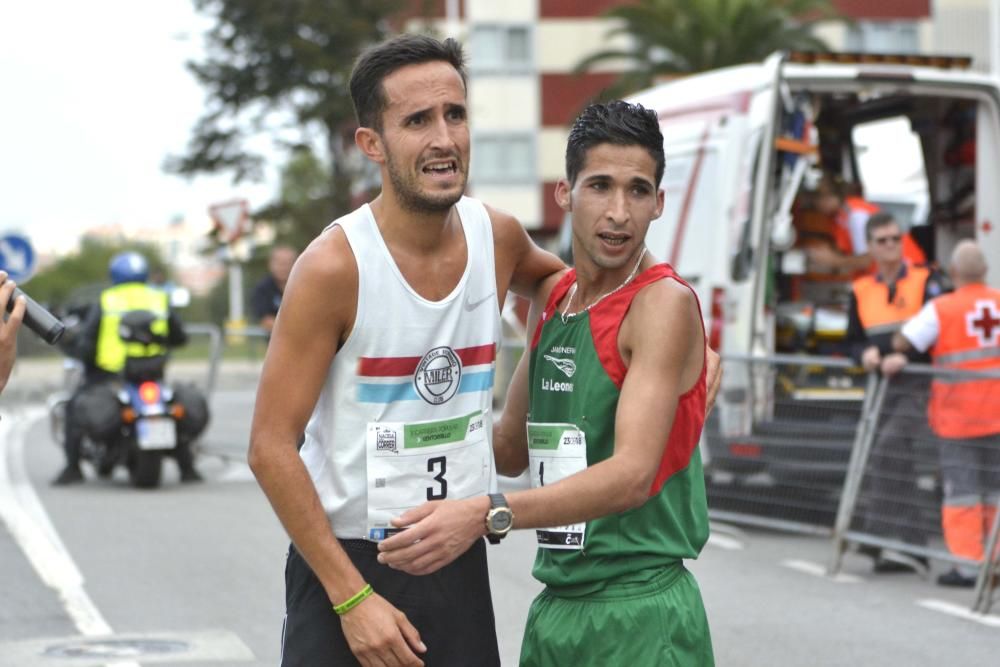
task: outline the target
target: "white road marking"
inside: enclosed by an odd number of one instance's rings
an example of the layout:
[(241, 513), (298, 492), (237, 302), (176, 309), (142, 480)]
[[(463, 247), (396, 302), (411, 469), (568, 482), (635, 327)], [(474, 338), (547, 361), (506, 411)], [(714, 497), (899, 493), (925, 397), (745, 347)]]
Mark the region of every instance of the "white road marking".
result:
[(708, 541), (708, 545), (727, 550), (742, 550), (746, 547), (742, 541), (729, 536), (713, 533), (709, 535)]
[(247, 463), (227, 461), (225, 468), (217, 476), (213, 478), (213, 482), (247, 482), (256, 481), (256, 479)]
[(793, 559), (781, 561), (782, 566), (796, 571), (814, 576), (828, 579), (836, 583), (853, 584), (862, 583), (863, 579), (857, 576), (840, 573), (831, 577), (827, 573), (826, 567), (820, 564), (809, 561)]
[[(57, 592), (67, 613), (80, 633), (87, 637), (111, 635), (112, 629), (84, 590), (84, 578), (60, 538), (29, 480), (24, 462), (23, 449), (26, 433), (32, 424), (46, 415), (46, 410), (38, 405), (24, 410), (17, 420), (0, 420), (0, 517), (42, 580)], [(132, 661), (106, 662), (107, 667), (140, 667), (139, 663)]]
[[(42, 580), (59, 594), (65, 609), (80, 634), (86, 638), (103, 638), (111, 640), (171, 639), (188, 643), (188, 648), (184, 652), (161, 656), (142, 656), (143, 663), (214, 661), (252, 661), (256, 656), (233, 632), (212, 630), (181, 634), (156, 633), (139, 635), (114, 635), (112, 629), (85, 591), (83, 576), (67, 550), (30, 482), (25, 465), (23, 452), (26, 434), (32, 425), (48, 413), (42, 406), (32, 406), (14, 415), (6, 413), (0, 421), (0, 517)], [(24, 660), (16, 660), (11, 664), (66, 665), (65, 658), (52, 658), (45, 663), (44, 651), (54, 645), (80, 642), (79, 637), (56, 639), (37, 639), (24, 641), (0, 643), (0, 655), (6, 660), (17, 655), (25, 655)], [(100, 661), (108, 667), (141, 667), (138, 661), (108, 659)]]
[(9, 418), (0, 420), (0, 517), (42, 580), (57, 591), (67, 612), (80, 633), (85, 636), (109, 635), (113, 631), (84, 590), (84, 579), (54, 527), (29, 480), (24, 464), (23, 447), (26, 434), (31, 425), (46, 414), (44, 408), (36, 406), (28, 408), (15, 419)]
[(916, 601), (917, 605), (926, 609), (943, 613), (958, 618), (971, 621), (985, 625), (1000, 628), (1000, 616), (976, 613), (966, 607), (949, 602), (933, 599), (924, 599)]

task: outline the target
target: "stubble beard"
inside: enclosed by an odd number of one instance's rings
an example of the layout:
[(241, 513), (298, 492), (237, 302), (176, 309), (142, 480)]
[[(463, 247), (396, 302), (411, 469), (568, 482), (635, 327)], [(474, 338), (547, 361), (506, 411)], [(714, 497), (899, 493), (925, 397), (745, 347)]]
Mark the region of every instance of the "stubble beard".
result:
[[(463, 173), (462, 186), (457, 193), (448, 192), (437, 194), (430, 194), (421, 190), (414, 177), (406, 175), (398, 166), (390, 154), (386, 163), (390, 181), (397, 199), (404, 208), (415, 213), (429, 213), (436, 214), (448, 212), (463, 196), (468, 175)], [(456, 157), (456, 162), (461, 170), (461, 163)]]

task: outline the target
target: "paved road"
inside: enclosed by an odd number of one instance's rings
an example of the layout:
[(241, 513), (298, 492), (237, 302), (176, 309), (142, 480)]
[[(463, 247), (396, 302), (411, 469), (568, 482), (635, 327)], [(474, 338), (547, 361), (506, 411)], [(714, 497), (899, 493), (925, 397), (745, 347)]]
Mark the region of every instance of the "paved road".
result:
[[(179, 485), (175, 468), (168, 467), (163, 488), (145, 493), (131, 489), (123, 476), (68, 489), (53, 489), (46, 483), (59, 468), (60, 454), (48, 436), (39, 407), (0, 406), (0, 564), (0, 666), (113, 665), (276, 665), (283, 603), (282, 570), (286, 539), (243, 462), (252, 402), (252, 387), (222, 389), (213, 400), (214, 422), (205, 439), (201, 466), (209, 481), (198, 486)], [(692, 568), (701, 583), (712, 627), (718, 664), (743, 666), (936, 665), (996, 666), (1000, 649), (1000, 616), (962, 618), (970, 593), (937, 588), (913, 575), (872, 577), (865, 561), (849, 555), (843, 576), (833, 580), (817, 572), (829, 553), (826, 540), (717, 525), (711, 543)], [(531, 534), (517, 534), (489, 554), (504, 665), (515, 665), (528, 604), (539, 588), (528, 574), (533, 556)], [(114, 648), (120, 657), (58, 658), (55, 653), (94, 651), (95, 638), (111, 636), (117, 643), (96, 646), (103, 651)], [(135, 646), (160, 654), (134, 655)]]

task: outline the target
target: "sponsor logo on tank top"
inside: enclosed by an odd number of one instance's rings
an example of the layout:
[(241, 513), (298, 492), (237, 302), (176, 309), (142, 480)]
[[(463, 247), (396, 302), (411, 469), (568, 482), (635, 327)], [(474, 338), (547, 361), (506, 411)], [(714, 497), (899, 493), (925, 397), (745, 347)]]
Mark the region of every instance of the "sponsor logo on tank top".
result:
[(544, 355), (544, 359), (548, 360), (568, 378), (572, 378), (575, 373), (576, 367), (575, 361), (571, 359), (560, 358), (549, 355)]
[(561, 392), (572, 392), (574, 386), (572, 382), (561, 382), (543, 378), (541, 382), (541, 388), (546, 391)]
[(462, 365), (456, 353), (449, 347), (444, 346), (435, 348), (429, 351), (421, 358), (414, 375), (414, 386), (419, 396), (432, 405), (438, 405), (446, 402), (452, 398), (458, 390), (462, 373)]
[[(576, 370), (576, 362), (571, 358), (555, 355), (575, 355), (575, 347), (567, 346), (554, 346), (550, 348), (550, 354), (543, 355), (544, 359), (549, 362), (564, 375), (568, 378), (572, 378)], [(543, 391), (564, 392), (573, 392), (573, 382), (564, 382), (543, 378), (541, 382), (541, 387)]]

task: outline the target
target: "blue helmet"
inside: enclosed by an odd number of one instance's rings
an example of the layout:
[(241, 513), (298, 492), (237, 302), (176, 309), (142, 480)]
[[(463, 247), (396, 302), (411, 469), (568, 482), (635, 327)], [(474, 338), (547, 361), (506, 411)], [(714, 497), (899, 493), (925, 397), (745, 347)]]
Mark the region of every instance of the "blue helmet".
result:
[(112, 283), (116, 285), (124, 283), (135, 282), (143, 283), (147, 281), (149, 272), (148, 262), (141, 254), (134, 252), (123, 252), (114, 256), (109, 262), (109, 275)]

